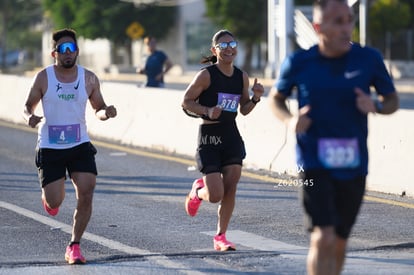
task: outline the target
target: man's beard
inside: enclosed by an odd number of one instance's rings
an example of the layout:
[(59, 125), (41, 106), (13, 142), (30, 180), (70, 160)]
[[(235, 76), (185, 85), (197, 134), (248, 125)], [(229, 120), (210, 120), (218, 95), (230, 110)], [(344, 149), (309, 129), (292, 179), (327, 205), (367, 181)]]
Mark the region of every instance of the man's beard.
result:
[(76, 57), (75, 59), (69, 62), (62, 62), (61, 64), (63, 68), (67, 68), (68, 69), (74, 67), (74, 66), (76, 63)]

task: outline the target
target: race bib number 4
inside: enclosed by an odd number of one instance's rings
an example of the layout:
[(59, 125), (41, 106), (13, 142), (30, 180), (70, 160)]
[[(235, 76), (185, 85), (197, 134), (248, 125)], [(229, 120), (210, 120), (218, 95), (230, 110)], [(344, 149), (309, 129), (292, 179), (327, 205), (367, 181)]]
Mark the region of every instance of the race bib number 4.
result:
[(51, 125), (48, 127), (49, 135), (49, 143), (54, 144), (69, 144), (79, 142), (81, 134), (80, 133), (80, 125), (78, 124), (75, 124), (71, 125)]
[(318, 155), (319, 159), (325, 168), (353, 168), (357, 167), (360, 163), (360, 156), (359, 151), (358, 140), (355, 138), (346, 139), (342, 138), (321, 138), (318, 142)]
[(224, 111), (237, 112), (237, 110), (239, 103), (241, 95), (224, 93), (218, 93), (218, 106), (220, 106)]

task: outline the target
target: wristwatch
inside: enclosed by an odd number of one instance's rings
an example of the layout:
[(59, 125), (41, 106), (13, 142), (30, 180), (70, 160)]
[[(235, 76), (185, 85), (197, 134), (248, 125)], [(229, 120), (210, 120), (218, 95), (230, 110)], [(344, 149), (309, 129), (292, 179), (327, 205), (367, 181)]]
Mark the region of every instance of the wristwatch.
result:
[(376, 113), (381, 113), (383, 109), (383, 103), (378, 100), (377, 101), (376, 99), (375, 104)]

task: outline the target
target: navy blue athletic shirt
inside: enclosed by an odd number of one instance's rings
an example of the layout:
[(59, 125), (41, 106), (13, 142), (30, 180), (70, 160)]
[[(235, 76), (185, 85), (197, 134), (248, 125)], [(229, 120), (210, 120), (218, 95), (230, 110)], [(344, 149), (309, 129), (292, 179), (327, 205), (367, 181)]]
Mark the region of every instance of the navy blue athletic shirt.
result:
[(299, 108), (309, 104), (311, 108), (309, 116), (312, 120), (312, 125), (305, 134), (297, 135), (297, 162), (306, 169), (329, 169), (334, 177), (341, 179), (346, 179), (366, 175), (368, 171), (368, 160), (367, 137), (368, 133), (367, 116), (361, 113), (356, 106), (356, 95), (354, 91), (355, 87), (361, 88), (365, 93), (370, 94), (370, 87), (373, 86), (378, 94), (385, 95), (394, 92), (395, 88), (391, 78), (387, 71), (381, 55), (377, 50), (367, 47), (362, 47), (358, 44), (352, 44), (350, 51), (343, 56), (336, 58), (327, 58), (321, 55), (316, 45), (307, 50), (300, 50), (285, 59), (281, 67), (280, 75), (275, 85), (278, 91), (288, 97), (292, 95), (292, 90), (296, 87)]
[(147, 76), (147, 81), (146, 86), (149, 87), (162, 87), (162, 86), (164, 82), (163, 77), (161, 80), (157, 80), (156, 77), (159, 74), (163, 72), (164, 61), (165, 62), (167, 58), (167, 56), (164, 52), (157, 50), (156, 51), (149, 55), (146, 61), (145, 68), (145, 72)]

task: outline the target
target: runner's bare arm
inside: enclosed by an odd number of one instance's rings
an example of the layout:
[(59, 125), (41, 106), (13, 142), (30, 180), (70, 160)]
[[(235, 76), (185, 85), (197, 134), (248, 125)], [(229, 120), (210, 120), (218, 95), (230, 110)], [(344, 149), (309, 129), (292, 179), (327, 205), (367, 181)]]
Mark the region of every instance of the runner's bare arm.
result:
[(245, 115), (249, 114), (260, 100), (261, 97), (264, 93), (264, 89), (262, 85), (262, 84), (257, 81), (257, 78), (254, 79), (254, 82), (252, 88), (253, 95), (251, 99), (250, 100), (249, 91), (249, 79), (247, 73), (244, 72), (243, 75), (244, 86), (242, 96), (240, 102), (240, 110), (241, 114)]
[[(196, 114), (201, 115), (210, 116), (209, 113), (211, 109), (196, 102), (198, 98), (203, 91), (203, 90), (207, 89), (210, 84), (210, 75), (208, 70), (204, 69), (197, 74), (187, 88), (185, 92), (184, 99), (182, 103), (182, 108)], [(217, 110), (218, 113), (222, 110)], [(214, 116), (218, 115), (216, 113)]]
[(89, 95), (89, 100), (92, 107), (95, 111), (96, 116), (101, 120), (106, 120), (116, 116), (117, 112), (116, 108), (112, 105), (107, 106), (105, 102), (101, 92), (99, 80), (95, 74), (90, 71), (85, 71), (85, 78), (86, 88)]
[(33, 128), (42, 120), (42, 116), (38, 116), (34, 114), (35, 110), (37, 106), (44, 94), (47, 88), (47, 79), (46, 72), (47, 71), (43, 70), (38, 73), (35, 77), (33, 81), (26, 100), (24, 107), (23, 116), (29, 126)]
[(382, 105), (381, 110), (377, 110), (378, 113), (385, 114), (391, 114), (398, 110), (399, 106), (399, 98), (397, 93), (395, 91), (394, 93), (388, 94), (384, 96), (380, 96), (380, 104)]
[(293, 117), (286, 104), (286, 99), (288, 98), (282, 94), (277, 92), (277, 90), (273, 87), (270, 92), (269, 95), (269, 101), (270, 107), (274, 115), (280, 120), (286, 124), (289, 124), (290, 119)]

